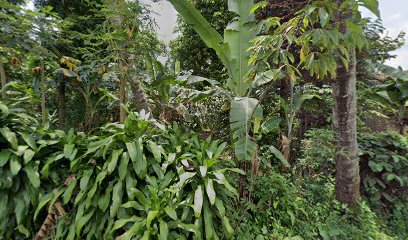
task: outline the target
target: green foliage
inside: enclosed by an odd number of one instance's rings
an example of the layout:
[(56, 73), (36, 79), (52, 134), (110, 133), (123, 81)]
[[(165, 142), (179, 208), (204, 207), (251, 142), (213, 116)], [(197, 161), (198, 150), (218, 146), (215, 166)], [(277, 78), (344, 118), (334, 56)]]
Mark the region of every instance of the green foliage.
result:
[(233, 168), (233, 163), (220, 158), (227, 144), (210, 138), (203, 141), (194, 133), (185, 133), (176, 125), (168, 129), (152, 120), (143, 111), (139, 114), (130, 113), (124, 124), (107, 124), (99, 133), (89, 137), (72, 132), (50, 131), (39, 126), (35, 120), (20, 107), (21, 101), (8, 105), (0, 102), (1, 116), (0, 144), (5, 147), (0, 152), (0, 170), (3, 176), (0, 180), (0, 196), (3, 202), (1, 215), (0, 232), (7, 239), (23, 235), (27, 238), (34, 235), (40, 227), (45, 215), (54, 211), (54, 204), (60, 201), (67, 214), (60, 217), (56, 225), (56, 239), (75, 239), (79, 237), (94, 238), (110, 238), (121, 235), (125, 240), (138, 236), (147, 239), (186, 239), (193, 235), (197, 238), (216, 239), (222, 236), (232, 236), (233, 230), (227, 216), (225, 202), (238, 198), (238, 193), (227, 179), (227, 173), (232, 172), (243, 174), (241, 170)]
[(383, 225), (382, 220), (370, 208), (367, 203), (363, 202), (358, 213), (348, 210), (346, 206), (342, 205), (334, 199), (334, 187), (333, 180), (328, 180), (317, 183), (306, 182), (302, 179), (294, 175), (284, 175), (274, 172), (272, 172), (267, 175), (261, 176), (255, 179), (250, 202), (245, 202), (246, 209), (237, 209), (233, 219), (233, 223), (237, 228), (237, 233), (233, 239), (362, 239), (398, 239), (386, 233), (389, 228)]
[(389, 37), (391, 36), (386, 35), (386, 29), (383, 25), (381, 19), (377, 19), (377, 20), (369, 22), (364, 29), (365, 36), (368, 40), (369, 44), (369, 48), (364, 52), (360, 53), (360, 57), (368, 59), (374, 61), (378, 61), (379, 63), (383, 63), (387, 60), (397, 57), (391, 53), (403, 46), (405, 41), (404, 36), (405, 38), (405, 32), (400, 32), (395, 38)]
[(224, 31), (224, 38), (217, 32), (194, 6), (193, 4), (186, 0), (170, 0), (170, 1), (178, 12), (178, 13), (182, 15), (185, 21), (193, 26), (194, 30), (198, 33), (207, 46), (215, 50), (215, 51), (227, 70), (228, 75), (227, 86), (230, 91), (236, 96), (244, 96), (251, 85), (245, 81), (245, 77), (248, 73), (250, 69), (248, 63), (249, 59), (249, 55), (247, 51), (250, 45), (250, 42), (253, 37), (251, 32), (254, 18), (248, 11), (254, 3), (252, 1), (234, 0), (229, 0), (229, 10), (237, 14), (238, 15), (227, 27)]
[[(258, 24), (258, 29), (262, 34), (255, 38), (250, 49), (251, 53), (250, 63), (255, 64), (255, 72), (261, 72), (271, 69), (281, 69), (287, 77), (294, 81), (303, 75), (300, 70), (304, 70), (319, 79), (323, 79), (328, 76), (335, 76), (337, 67), (335, 56), (339, 56), (346, 67), (350, 60), (349, 51), (356, 47), (360, 49), (367, 45), (367, 41), (363, 33), (362, 25), (364, 24), (358, 11), (357, 5), (362, 5), (377, 13), (376, 7), (378, 4), (376, 0), (372, 1), (346, 1), (340, 6), (336, 6), (337, 2), (327, 1), (319, 1), (307, 4), (293, 15), (296, 15), (288, 20), (277, 17), (269, 17)], [(341, 32), (339, 24), (335, 22), (334, 15), (339, 9), (344, 12), (351, 10), (353, 17), (346, 21), (347, 28), (345, 32)], [(269, 5), (260, 3), (251, 10), (256, 11), (268, 6)], [(297, 49), (295, 53), (291, 49)]]
[[(63, 153), (64, 145), (71, 144), (75, 141), (79, 143), (82, 138), (80, 135), (74, 136), (73, 132), (65, 133), (61, 131), (53, 131), (39, 127), (37, 121), (26, 112), (22, 107), (25, 101), (29, 100), (29, 98), (22, 98), (17, 100), (11, 104), (7, 105), (0, 101), (0, 144), (2, 147), (0, 153), (0, 171), (1, 175), (0, 184), (1, 214), (0, 227), (0, 234), (7, 239), (24, 236), (28, 239), (42, 225), (37, 222), (33, 221), (34, 212), (39, 204), (42, 204), (40, 200), (49, 194), (56, 187), (62, 184), (69, 173), (65, 170), (69, 167), (68, 159), (75, 157), (76, 152), (73, 152), (69, 155)], [(54, 162), (59, 159), (59, 165), (55, 167)]]
[[(224, 82), (226, 77), (226, 74), (223, 63), (218, 58), (214, 50), (206, 46), (206, 45), (200, 37), (195, 31), (192, 26), (188, 24), (180, 18), (177, 28), (179, 35), (175, 40), (170, 43), (171, 50), (170, 55), (180, 61), (181, 69), (187, 71), (192, 70), (194, 75), (200, 76)], [(227, 0), (218, 0), (214, 1), (200, 0), (196, 0), (192, 2), (196, 8), (200, 11), (203, 16), (218, 33), (222, 34), (224, 30), (232, 19), (234, 14), (228, 11)]]
[(408, 184), (408, 138), (397, 133), (393, 132), (383, 132), (385, 133), (369, 134), (361, 134), (359, 140), (362, 151), (361, 156), (363, 166), (371, 170), (369, 171), (363, 172), (363, 181), (366, 191), (373, 201), (383, 201), (394, 202), (399, 198), (407, 198), (406, 191)]
[[(251, 137), (250, 132), (258, 132), (260, 125), (259, 123), (263, 117), (262, 109), (259, 105), (258, 100), (253, 98), (241, 98), (233, 101), (231, 105), (230, 118), (231, 129), (233, 132), (233, 136), (235, 152), (236, 156), (239, 161), (250, 161), (253, 159), (257, 146), (257, 144), (253, 141)], [(252, 118), (255, 118), (254, 122), (254, 126), (252, 128)]]
[[(236, 13), (237, 15), (224, 31), (224, 38), (217, 32), (194, 6), (193, 4), (186, 0), (170, 0), (174, 7), (183, 17), (187, 23), (192, 25), (194, 29), (200, 36), (207, 46), (215, 50), (215, 51), (227, 70), (228, 76), (226, 87), (232, 93), (232, 97), (244, 97), (252, 85), (247, 81), (250, 71), (248, 49), (253, 38), (252, 29), (254, 25), (254, 15), (248, 11), (253, 5), (253, 1), (235, 0), (230, 0), (228, 6), (230, 11)], [(258, 100), (246, 97), (241, 99), (232, 99), (230, 115), (230, 120), (232, 133), (231, 134), (235, 142), (235, 153), (238, 160), (251, 160), (258, 145), (250, 138), (248, 125), (251, 123), (254, 116), (258, 119), (255, 120), (256, 126), (253, 132), (257, 132), (262, 114), (257, 104)]]
[[(237, 169), (223, 168), (219, 158), (225, 146), (217, 141), (200, 141), (197, 136), (184, 134), (176, 125), (169, 132), (148, 119), (143, 113), (139, 115), (131, 113), (123, 126), (115, 124), (110, 124), (103, 128), (99, 135), (91, 137), (88, 144), (76, 150), (84, 153), (72, 161), (70, 167), (72, 171), (77, 172), (78, 185), (74, 189), (75, 195), (69, 187), (63, 189), (62, 194), (73, 194), (65, 202), (72, 211), (64, 218), (71, 222), (69, 229), (61, 224), (61, 235), (56, 238), (71, 239), (83, 236), (100, 238), (118, 236), (127, 239), (138, 236), (148, 239), (178, 239), (187, 237), (192, 234), (199, 238), (217, 238), (222, 232), (212, 224), (221, 223), (227, 235), (231, 235), (233, 231), (225, 214), (224, 202), (230, 197), (237, 198), (237, 193), (223, 174), (229, 171), (241, 172)], [(154, 126), (160, 127), (161, 133), (157, 132)], [(147, 130), (152, 138), (145, 134)]]
[(335, 168), (335, 151), (333, 139), (334, 139), (333, 131), (329, 129), (310, 129), (305, 135), (305, 139), (302, 140), (302, 147), (301, 145), (302, 154), (298, 161), (296, 165), (296, 170), (303, 174), (307, 178), (311, 178), (313, 179), (321, 177), (322, 174), (323, 177), (334, 176)]

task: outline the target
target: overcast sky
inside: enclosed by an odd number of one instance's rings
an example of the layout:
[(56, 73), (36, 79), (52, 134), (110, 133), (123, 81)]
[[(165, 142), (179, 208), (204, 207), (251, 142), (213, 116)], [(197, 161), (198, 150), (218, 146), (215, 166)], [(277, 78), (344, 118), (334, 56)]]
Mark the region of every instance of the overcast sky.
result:
[[(384, 24), (388, 31), (388, 35), (393, 36), (397, 36), (400, 31), (404, 31), (408, 32), (408, 0), (379, 0), (381, 15)], [(155, 3), (151, 0), (139, 0), (144, 3), (151, 5), (154, 12), (156, 11), (155, 18), (159, 27), (158, 32), (161, 39), (167, 44), (175, 37), (174, 30), (175, 24), (176, 26), (177, 13), (169, 2), (165, 0), (160, 1), (159, 3)], [(395, 67), (402, 66), (406, 71), (408, 68), (408, 34), (406, 37), (406, 45), (394, 53), (398, 55), (398, 57), (386, 63)], [(363, 15), (368, 16), (367, 12), (365, 10)], [(32, 7), (32, 2), (30, 2), (28, 6)]]

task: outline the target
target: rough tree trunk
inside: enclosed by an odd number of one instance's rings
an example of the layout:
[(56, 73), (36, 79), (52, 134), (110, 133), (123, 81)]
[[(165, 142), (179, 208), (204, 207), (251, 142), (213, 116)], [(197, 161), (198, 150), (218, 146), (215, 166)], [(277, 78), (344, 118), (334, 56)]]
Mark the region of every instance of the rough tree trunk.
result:
[(41, 110), (42, 120), (42, 124), (45, 124), (47, 120), (46, 105), (46, 94), (45, 77), (45, 71), (44, 62), (45, 61), (41, 60), (41, 80), (40, 78), (41, 84)]
[(6, 99), (7, 95), (6, 97), (6, 86), (7, 82), (6, 75), (3, 63), (0, 60), (0, 73), (1, 85), (2, 91), (1, 93), (2, 99)]
[[(119, 68), (121, 72), (120, 77), (119, 75), (120, 80), (119, 87), (119, 98), (120, 102), (119, 111), (119, 121), (122, 122), (125, 120), (127, 114), (125, 109), (124, 106), (126, 103), (126, 73), (125, 75), (126, 70), (125, 61), (124, 63), (123, 60), (118, 62)], [(123, 17), (117, 12), (114, 13), (118, 15), (116, 15), (112, 18), (112, 22), (115, 27), (115, 28), (119, 29), (123, 27)], [(114, 9), (118, 8), (121, 3), (121, 1), (117, 0), (112, 0), (111, 4), (109, 5), (110, 9)], [(124, 53), (120, 53), (122, 59), (126, 59), (126, 58)]]
[[(133, 95), (134, 95), (136, 107), (138, 111), (145, 110), (146, 113), (150, 112), (151, 114), (151, 109), (147, 100), (145, 96), (144, 91), (139, 78), (137, 77), (132, 80), (131, 84), (130, 84)], [(152, 113), (151, 116), (152, 118)]]
[(120, 80), (119, 92), (120, 104), (120, 122), (122, 122), (125, 120), (126, 116), (126, 112), (124, 106), (126, 103), (126, 81), (123, 75), (122, 77), (121, 75)]
[[(356, 121), (357, 107), (356, 84), (356, 62), (355, 50), (350, 51), (350, 62), (347, 69), (339, 58), (337, 60), (338, 68), (336, 77), (333, 83), (333, 97), (334, 101), (333, 116), (333, 127), (335, 135), (336, 157), (336, 198), (341, 202), (351, 206), (360, 200), (360, 184), (359, 165)], [(340, 30), (343, 34), (347, 30), (345, 20), (350, 17), (350, 13), (336, 13), (336, 19), (340, 26)], [(338, 5), (342, 4), (343, 0), (337, 0)]]
[(65, 80), (63, 76), (62, 76), (60, 81), (58, 85), (58, 125), (59, 129), (64, 130), (65, 128)]

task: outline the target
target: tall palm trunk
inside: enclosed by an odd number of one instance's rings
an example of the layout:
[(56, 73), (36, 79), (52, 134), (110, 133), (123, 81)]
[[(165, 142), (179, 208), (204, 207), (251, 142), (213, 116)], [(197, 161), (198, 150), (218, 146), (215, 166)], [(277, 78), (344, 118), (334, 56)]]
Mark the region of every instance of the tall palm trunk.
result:
[[(353, 206), (360, 198), (360, 184), (359, 165), (356, 120), (357, 107), (356, 84), (356, 62), (355, 49), (350, 51), (350, 62), (348, 68), (344, 65), (340, 59), (337, 59), (338, 68), (336, 77), (333, 83), (333, 97), (334, 101), (333, 116), (333, 127), (335, 134), (336, 158), (336, 198), (341, 202)], [(347, 29), (345, 20), (352, 16), (349, 12), (344, 13), (336, 13), (336, 19), (340, 27), (340, 32), (345, 33)], [(338, 7), (342, 4), (344, 0), (337, 0)]]
[(125, 120), (126, 116), (126, 112), (124, 106), (126, 103), (126, 80), (124, 76), (120, 76), (119, 94), (120, 104), (120, 122), (122, 122)]
[(45, 77), (45, 73), (44, 60), (41, 60), (41, 80), (40, 78), (41, 86), (41, 110), (42, 120), (42, 124), (45, 124), (47, 120), (46, 105), (46, 94)]
[(65, 81), (64, 76), (62, 76), (58, 85), (58, 127), (63, 130), (65, 127)]
[[(135, 77), (130, 84), (133, 95), (134, 95), (136, 107), (138, 111), (144, 110), (146, 113), (149, 112), (151, 113), (151, 109), (148, 102), (146, 97), (145, 96), (144, 91), (139, 78), (137, 77)], [(152, 114), (149, 116), (153, 117)]]
[(3, 63), (0, 60), (0, 73), (1, 85), (2, 91), (1, 93), (2, 99), (6, 99), (7, 95), (6, 97), (6, 86), (7, 82), (5, 70)]

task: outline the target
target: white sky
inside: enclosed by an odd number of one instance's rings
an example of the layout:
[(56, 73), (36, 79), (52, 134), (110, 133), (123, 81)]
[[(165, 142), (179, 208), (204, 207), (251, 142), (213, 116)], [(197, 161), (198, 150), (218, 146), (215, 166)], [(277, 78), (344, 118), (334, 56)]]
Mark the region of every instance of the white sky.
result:
[[(381, 15), (384, 25), (388, 31), (388, 35), (395, 37), (401, 31), (406, 31), (407, 33), (405, 46), (394, 53), (399, 56), (398, 57), (386, 63), (395, 67), (402, 66), (406, 71), (408, 68), (408, 0), (379, 0)], [(177, 13), (169, 2), (165, 0), (161, 0), (159, 3), (155, 3), (151, 0), (140, 0), (140, 2), (151, 5), (154, 12), (157, 12), (154, 16), (159, 27), (158, 32), (160, 39), (164, 41), (167, 45), (170, 41), (170, 40), (175, 38), (174, 29), (176, 25)], [(29, 8), (33, 8), (33, 3), (31, 0), (28, 4)], [(370, 16), (367, 11), (363, 11), (365, 16)]]

